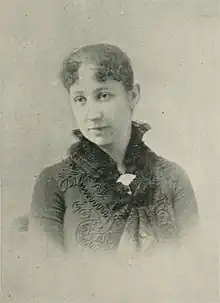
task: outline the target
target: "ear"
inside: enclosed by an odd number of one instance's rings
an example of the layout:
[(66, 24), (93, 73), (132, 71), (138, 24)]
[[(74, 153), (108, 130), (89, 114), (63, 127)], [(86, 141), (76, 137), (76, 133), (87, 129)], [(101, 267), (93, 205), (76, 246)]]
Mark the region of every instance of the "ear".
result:
[(137, 82), (133, 87), (131, 91), (129, 93), (129, 100), (130, 108), (132, 112), (134, 111), (140, 99), (140, 86)]

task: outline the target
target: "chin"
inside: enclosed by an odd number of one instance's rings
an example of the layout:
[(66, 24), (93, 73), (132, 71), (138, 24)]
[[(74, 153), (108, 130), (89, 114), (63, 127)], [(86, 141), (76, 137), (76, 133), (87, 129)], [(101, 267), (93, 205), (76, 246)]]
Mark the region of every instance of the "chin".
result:
[(112, 139), (111, 141), (109, 137), (109, 140), (108, 138), (100, 137), (91, 137), (93, 138), (88, 138), (90, 141), (99, 146), (104, 146), (108, 145), (112, 143)]

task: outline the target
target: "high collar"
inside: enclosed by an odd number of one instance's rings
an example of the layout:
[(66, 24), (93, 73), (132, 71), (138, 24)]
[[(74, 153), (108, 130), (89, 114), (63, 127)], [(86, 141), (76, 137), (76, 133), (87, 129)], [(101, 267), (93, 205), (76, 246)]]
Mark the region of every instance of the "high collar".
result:
[[(70, 148), (70, 154), (79, 156), (89, 167), (93, 169), (94, 173), (100, 175), (104, 175), (108, 177), (118, 176), (119, 174), (116, 163), (110, 156), (99, 147), (93, 143), (83, 136), (79, 129), (74, 130), (74, 134), (78, 137), (79, 141), (77, 148), (73, 148), (72, 153)], [(150, 128), (149, 124), (132, 121), (132, 125), (131, 136), (126, 150), (124, 160), (124, 164), (126, 169), (126, 173), (134, 173), (143, 166), (143, 149), (145, 145), (142, 140), (144, 135)]]

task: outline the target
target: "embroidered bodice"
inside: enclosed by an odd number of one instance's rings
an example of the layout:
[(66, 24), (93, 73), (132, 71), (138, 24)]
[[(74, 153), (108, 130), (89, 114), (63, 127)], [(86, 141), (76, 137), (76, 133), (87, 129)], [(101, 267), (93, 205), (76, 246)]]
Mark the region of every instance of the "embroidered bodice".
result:
[(172, 239), (178, 237), (183, 229), (194, 223), (197, 216), (197, 204), (191, 184), (186, 174), (181, 167), (158, 156), (141, 140), (147, 129), (147, 125), (133, 123), (132, 128), (131, 138), (126, 151), (124, 162), (126, 173), (134, 176), (128, 187), (119, 182), (120, 174), (115, 163), (111, 157), (97, 146), (85, 138), (78, 132), (79, 141), (71, 146), (68, 157), (62, 162), (44, 169), (37, 181), (33, 196), (30, 224), (34, 222), (35, 226), (41, 226), (48, 238), (66, 248), (73, 247), (80, 249), (107, 250), (116, 250), (125, 237), (138, 249), (147, 248), (164, 239)]

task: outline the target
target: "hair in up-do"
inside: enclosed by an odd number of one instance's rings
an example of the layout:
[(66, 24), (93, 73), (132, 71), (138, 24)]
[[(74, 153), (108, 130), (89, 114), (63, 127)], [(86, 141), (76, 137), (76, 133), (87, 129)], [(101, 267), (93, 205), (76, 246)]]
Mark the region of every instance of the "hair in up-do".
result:
[(98, 81), (103, 82), (109, 79), (118, 81), (122, 83), (127, 91), (129, 91), (133, 88), (134, 80), (134, 76), (131, 62), (128, 56), (117, 46), (105, 43), (98, 43), (100, 44), (87, 45), (73, 51), (64, 59), (60, 73), (60, 76), (62, 83), (69, 93), (71, 87), (75, 82), (78, 78), (78, 70), (82, 64), (91, 64), (97, 67), (96, 77)]

